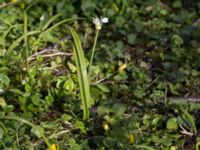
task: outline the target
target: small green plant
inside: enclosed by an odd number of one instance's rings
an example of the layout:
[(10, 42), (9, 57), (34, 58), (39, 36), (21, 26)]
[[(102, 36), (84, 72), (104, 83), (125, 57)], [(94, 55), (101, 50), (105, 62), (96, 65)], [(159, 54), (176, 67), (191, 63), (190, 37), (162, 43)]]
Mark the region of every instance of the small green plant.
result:
[(72, 27), (69, 27), (69, 30), (73, 38), (74, 42), (74, 51), (76, 64), (78, 77), (80, 89), (81, 98), (82, 102), (83, 112), (83, 118), (84, 120), (89, 119), (89, 109), (92, 105), (92, 100), (90, 96), (90, 89), (88, 77), (87, 70), (86, 66), (85, 59), (83, 51), (80, 40), (77, 33), (76, 32)]
[(69, 27), (70, 34), (72, 35), (74, 43), (74, 48), (75, 59), (77, 70), (78, 77), (80, 89), (81, 98), (82, 102), (83, 112), (83, 119), (85, 120), (89, 119), (89, 110), (93, 104), (93, 101), (90, 95), (90, 77), (92, 64), (97, 41), (99, 30), (101, 30), (102, 26), (103, 23), (107, 23), (108, 21), (108, 19), (106, 18), (100, 19), (96, 17), (93, 20), (94, 25), (95, 23), (96, 33), (92, 50), (89, 67), (89, 73), (87, 73), (87, 67), (85, 61), (85, 57), (83, 52), (83, 48), (82, 48), (80, 39), (76, 31), (71, 27)]

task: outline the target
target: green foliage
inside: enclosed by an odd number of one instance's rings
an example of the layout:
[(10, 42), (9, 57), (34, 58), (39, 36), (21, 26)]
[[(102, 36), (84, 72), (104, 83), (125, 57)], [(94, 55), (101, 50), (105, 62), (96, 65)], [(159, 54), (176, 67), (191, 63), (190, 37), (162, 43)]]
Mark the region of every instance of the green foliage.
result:
[[(0, 119), (0, 149), (47, 149), (48, 142), (59, 145), (59, 149), (150, 149), (194, 149), (199, 147), (199, 103), (188, 102), (190, 96), (198, 100), (200, 93), (199, 86), (200, 80), (199, 63), (200, 31), (199, 16), (200, 2), (193, 0), (188, 1), (184, 0), (166, 1), (158, 0), (117, 0), (113, 1), (79, 0), (34, 0), (12, 2), (0, 0)], [(99, 37), (92, 22), (92, 17), (109, 17), (109, 23), (102, 27)], [(98, 35), (98, 42), (94, 44), (94, 40)], [(68, 25), (73, 36), (68, 31)], [(75, 50), (71, 49), (75, 44)]]
[(173, 117), (174, 118), (170, 118), (167, 122), (167, 129), (172, 130), (177, 130), (178, 126), (177, 125), (177, 119)]
[(92, 102), (92, 98), (90, 96), (90, 87), (88, 79), (87, 70), (86, 66), (85, 59), (83, 52), (83, 51), (80, 40), (77, 34), (73, 28), (69, 27), (69, 29), (74, 41), (74, 51), (76, 63), (77, 73), (79, 81), (81, 97), (83, 110), (83, 119), (89, 119), (89, 109), (91, 108)]

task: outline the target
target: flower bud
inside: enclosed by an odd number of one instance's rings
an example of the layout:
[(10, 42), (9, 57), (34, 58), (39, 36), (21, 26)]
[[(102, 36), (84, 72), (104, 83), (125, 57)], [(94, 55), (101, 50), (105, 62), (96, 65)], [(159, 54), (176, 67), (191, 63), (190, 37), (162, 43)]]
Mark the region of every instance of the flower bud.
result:
[(102, 128), (106, 131), (109, 130), (109, 127), (107, 123), (105, 121), (102, 126), (104, 127)]
[(104, 23), (108, 23), (109, 19), (107, 17), (99, 19), (100, 18), (95, 17), (95, 19), (94, 17), (92, 21), (95, 25), (96, 30), (101, 30), (103, 22)]
[(99, 18), (95, 17), (97, 18), (93, 18), (93, 22), (95, 25), (96, 30), (101, 30), (102, 26), (102, 23)]

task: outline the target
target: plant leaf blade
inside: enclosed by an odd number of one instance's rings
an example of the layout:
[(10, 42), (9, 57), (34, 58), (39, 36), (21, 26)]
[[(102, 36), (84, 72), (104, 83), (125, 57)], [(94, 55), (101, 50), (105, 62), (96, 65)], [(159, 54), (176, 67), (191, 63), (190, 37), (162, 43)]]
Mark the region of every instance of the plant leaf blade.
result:
[(83, 119), (89, 119), (89, 110), (92, 105), (92, 100), (90, 96), (90, 87), (88, 77), (86, 64), (85, 62), (85, 58), (81, 44), (80, 37), (79, 39), (78, 35), (75, 30), (71, 27), (69, 27), (69, 30), (73, 38), (74, 44), (74, 48), (75, 58), (77, 70), (78, 77), (80, 89), (81, 98), (82, 102), (83, 112)]

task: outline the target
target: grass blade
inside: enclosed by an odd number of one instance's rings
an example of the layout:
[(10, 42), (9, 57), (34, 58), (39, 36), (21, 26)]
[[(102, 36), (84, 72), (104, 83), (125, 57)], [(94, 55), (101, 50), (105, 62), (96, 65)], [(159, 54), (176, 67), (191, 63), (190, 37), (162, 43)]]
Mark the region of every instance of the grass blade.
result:
[(12, 52), (20, 43), (24, 38), (29, 36), (38, 34), (42, 31), (31, 31), (29, 32), (25, 35), (23, 35), (13, 42), (9, 47), (6, 53), (6, 56), (9, 57), (10, 57), (10, 56)]
[(73, 38), (74, 42), (74, 48), (75, 58), (77, 70), (78, 77), (80, 89), (81, 98), (82, 102), (83, 112), (83, 118), (84, 120), (89, 119), (89, 110), (92, 104), (92, 100), (90, 96), (90, 87), (88, 77), (86, 65), (85, 61), (85, 57), (83, 51), (80, 40), (77, 33), (76, 32), (73, 28), (69, 27), (69, 30)]
[(54, 21), (62, 15), (60, 14), (58, 14), (50, 18), (44, 26), (43, 25), (42, 31), (46, 30), (53, 21)]

